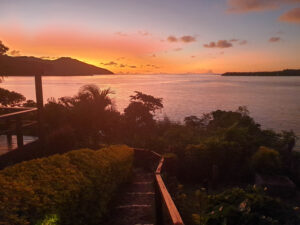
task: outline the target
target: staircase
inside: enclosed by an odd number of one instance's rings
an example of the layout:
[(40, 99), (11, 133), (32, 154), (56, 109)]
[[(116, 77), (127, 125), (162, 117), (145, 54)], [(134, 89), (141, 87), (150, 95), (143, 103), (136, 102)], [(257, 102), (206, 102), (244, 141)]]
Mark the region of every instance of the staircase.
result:
[(154, 183), (154, 174), (144, 169), (140, 168), (135, 168), (133, 172), (132, 182), (125, 187), (124, 188), (118, 200), (118, 204), (114, 209), (112, 213), (113, 217), (111, 221), (109, 221), (108, 225), (146, 225), (155, 224), (155, 212)]

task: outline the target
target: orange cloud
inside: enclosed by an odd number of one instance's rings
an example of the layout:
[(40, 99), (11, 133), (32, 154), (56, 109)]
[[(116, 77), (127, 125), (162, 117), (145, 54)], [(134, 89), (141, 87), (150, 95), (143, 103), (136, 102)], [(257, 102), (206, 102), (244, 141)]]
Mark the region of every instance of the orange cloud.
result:
[(269, 43), (270, 41), (272, 43), (281, 41), (281, 38), (279, 37), (272, 37), (269, 39)]
[(197, 39), (193, 36), (189, 35), (185, 35), (179, 38), (178, 36), (178, 38), (172, 35), (168, 37), (167, 40), (167, 41), (172, 42), (178, 42), (180, 41), (184, 43), (189, 43), (197, 41), (195, 40)]
[(300, 23), (300, 8), (294, 8), (280, 16), (279, 19), (279, 20), (283, 22), (296, 23)]
[(202, 45), (206, 48), (228, 48), (233, 46), (231, 42), (226, 40), (220, 40), (217, 42), (211, 42), (208, 44), (207, 44)]
[(176, 42), (179, 40), (174, 36), (169, 36), (167, 39), (167, 41), (172, 42)]
[(260, 11), (271, 10), (276, 9), (280, 7), (280, 5), (290, 3), (295, 3), (300, 2), (300, 0), (229, 0), (227, 1), (228, 7), (227, 11), (233, 13), (244, 13), (254, 11)]

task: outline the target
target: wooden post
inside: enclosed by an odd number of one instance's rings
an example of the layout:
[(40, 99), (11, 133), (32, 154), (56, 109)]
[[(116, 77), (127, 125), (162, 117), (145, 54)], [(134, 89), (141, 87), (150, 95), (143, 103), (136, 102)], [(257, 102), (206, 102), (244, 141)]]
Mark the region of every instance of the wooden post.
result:
[(6, 138), (7, 136), (7, 143), (9, 150), (12, 146), (12, 137), (11, 133), (7, 133)]
[(8, 148), (11, 148), (12, 144), (12, 135), (10, 131), (12, 130), (10, 130), (11, 128), (11, 123), (10, 119), (6, 119), (6, 128), (7, 132), (6, 135)]
[(19, 115), (16, 119), (16, 127), (17, 141), (17, 145), (19, 149), (22, 148), (24, 143), (23, 142), (22, 124), (22, 120)]
[(40, 143), (43, 149), (44, 145), (44, 141), (45, 135), (44, 137), (43, 122), (43, 98), (42, 81), (42, 76), (40, 75), (35, 75), (35, 81), (36, 99), (38, 111), (37, 113), (38, 119), (38, 134)]

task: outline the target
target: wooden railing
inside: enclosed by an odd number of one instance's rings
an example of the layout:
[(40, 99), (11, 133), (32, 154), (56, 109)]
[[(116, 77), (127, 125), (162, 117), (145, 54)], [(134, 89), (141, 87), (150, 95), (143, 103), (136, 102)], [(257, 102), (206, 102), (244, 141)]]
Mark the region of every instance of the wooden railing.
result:
[(167, 224), (176, 225), (184, 225), (183, 221), (177, 208), (163, 180), (161, 175), (163, 171), (164, 167), (165, 158), (161, 155), (153, 151), (150, 151), (136, 148), (135, 151), (140, 151), (149, 154), (151, 154), (157, 159), (158, 163), (157, 167), (155, 167), (155, 192), (156, 214), (156, 224), (161, 225)]
[[(29, 121), (25, 122), (24, 120), (24, 116), (28, 115), (30, 113), (37, 112), (37, 108), (7, 108), (1, 107), (3, 108), (0, 108), (1, 115), (0, 116), (0, 122), (2, 122), (4, 129), (0, 127), (0, 135), (6, 135), (8, 144), (11, 144), (12, 140), (12, 135), (16, 133), (17, 139), (17, 147), (19, 148), (23, 147), (24, 143), (23, 138), (23, 129), (34, 125), (37, 124), (37, 121)], [(9, 113), (4, 113), (7, 111)]]

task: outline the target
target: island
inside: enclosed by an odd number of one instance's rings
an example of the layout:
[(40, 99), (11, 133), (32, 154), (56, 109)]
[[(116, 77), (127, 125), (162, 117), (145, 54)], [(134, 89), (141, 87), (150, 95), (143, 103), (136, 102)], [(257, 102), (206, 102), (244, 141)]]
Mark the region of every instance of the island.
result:
[(79, 60), (68, 57), (62, 57), (54, 60), (44, 59), (36, 57), (28, 56), (20, 56), (14, 57), (6, 55), (0, 55), (0, 76), (28, 76), (40, 74), (46, 76), (70, 76), (95, 75), (114, 74), (109, 70), (79, 61)]
[(275, 71), (257, 72), (227, 72), (221, 75), (224, 76), (300, 76), (300, 69), (287, 69), (285, 70), (279, 71)]

